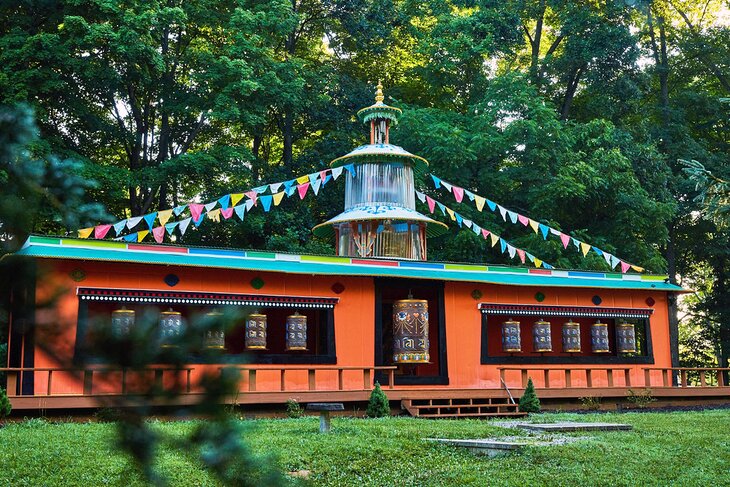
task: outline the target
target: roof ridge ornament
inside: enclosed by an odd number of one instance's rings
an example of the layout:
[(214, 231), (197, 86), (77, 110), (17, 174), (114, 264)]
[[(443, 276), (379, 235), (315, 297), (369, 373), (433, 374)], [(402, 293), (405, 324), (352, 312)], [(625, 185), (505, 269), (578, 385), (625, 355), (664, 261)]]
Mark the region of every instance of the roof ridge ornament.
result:
[(378, 80), (378, 84), (376, 87), (376, 94), (375, 98), (376, 104), (382, 104), (384, 100), (383, 87), (380, 79)]

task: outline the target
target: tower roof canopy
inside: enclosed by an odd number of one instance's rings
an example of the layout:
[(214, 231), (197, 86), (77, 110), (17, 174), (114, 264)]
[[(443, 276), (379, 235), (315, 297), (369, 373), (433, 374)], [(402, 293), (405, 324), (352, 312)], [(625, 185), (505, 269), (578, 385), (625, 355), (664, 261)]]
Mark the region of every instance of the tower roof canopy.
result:
[(397, 124), (397, 120), (402, 112), (399, 108), (389, 106), (383, 103), (384, 97), (382, 89), (383, 87), (379, 81), (377, 88), (375, 100), (376, 100), (375, 104), (362, 109), (357, 112), (358, 118), (364, 123), (377, 118), (382, 118), (391, 120), (395, 124)]
[(412, 154), (399, 146), (388, 144), (366, 144), (356, 148), (349, 153), (333, 160), (330, 166), (335, 167), (343, 166), (352, 163), (379, 162), (387, 163), (400, 162), (410, 164), (413, 168), (415, 174), (421, 176), (427, 172), (429, 164), (427, 160), (419, 156)]
[(428, 224), (427, 231), (427, 236), (437, 236), (444, 233), (449, 229), (446, 225), (421, 214), (415, 210), (400, 206), (382, 205), (367, 205), (350, 208), (331, 219), (314, 227), (313, 231), (315, 235), (322, 237), (330, 237), (334, 235), (333, 225), (346, 222), (360, 222), (378, 220), (390, 220), (394, 223), (399, 222), (424, 222)]

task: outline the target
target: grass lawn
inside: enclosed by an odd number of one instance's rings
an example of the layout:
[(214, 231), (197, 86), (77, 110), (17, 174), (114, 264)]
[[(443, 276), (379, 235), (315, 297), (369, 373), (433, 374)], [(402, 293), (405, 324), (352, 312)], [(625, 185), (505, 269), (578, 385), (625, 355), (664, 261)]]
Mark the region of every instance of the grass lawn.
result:
[[(629, 432), (597, 432), (568, 434), (582, 439), (558, 445), (529, 447), (521, 453), (495, 458), (477, 457), (464, 450), (424, 441), (426, 437), (471, 438), (522, 436), (528, 441), (534, 436), (520, 430), (495, 427), (487, 421), (469, 420), (433, 420), (394, 418), (370, 420), (353, 418), (333, 419), (333, 434), (319, 435), (317, 418), (247, 421), (249, 443), (259, 453), (273, 452), (282, 470), (311, 470), (310, 484), (334, 486), (361, 485), (403, 486), (410, 485), (604, 485), (608, 486), (679, 485), (715, 486), (730, 485), (730, 409), (698, 412), (607, 414), (593, 415), (551, 414), (535, 416), (530, 420), (551, 422), (566, 420), (632, 423), (634, 430)], [(127, 458), (116, 451), (113, 445), (115, 425), (98, 423), (54, 423), (33, 420), (5, 426), (0, 431), (0, 485), (20, 486), (59, 485), (145, 485)], [(172, 485), (216, 485), (202, 469), (175, 452), (163, 450), (158, 468), (170, 479)], [(194, 427), (194, 421), (154, 424), (172, 434), (182, 434)]]

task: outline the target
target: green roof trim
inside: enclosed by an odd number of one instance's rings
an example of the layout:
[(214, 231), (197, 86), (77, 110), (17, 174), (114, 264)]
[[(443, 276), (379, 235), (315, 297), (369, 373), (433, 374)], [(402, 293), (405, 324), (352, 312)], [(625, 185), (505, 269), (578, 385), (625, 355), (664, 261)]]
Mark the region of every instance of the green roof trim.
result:
[(669, 283), (665, 276), (578, 271), (535, 269), (512, 267), (428, 262), (368, 259), (331, 256), (313, 256), (268, 252), (165, 245), (149, 245), (82, 239), (74, 239), (31, 236), (17, 255), (41, 258), (170, 265), (315, 275), (387, 277), (441, 280), (510, 285), (626, 289), (638, 289), (680, 292), (685, 291), (680, 287)]

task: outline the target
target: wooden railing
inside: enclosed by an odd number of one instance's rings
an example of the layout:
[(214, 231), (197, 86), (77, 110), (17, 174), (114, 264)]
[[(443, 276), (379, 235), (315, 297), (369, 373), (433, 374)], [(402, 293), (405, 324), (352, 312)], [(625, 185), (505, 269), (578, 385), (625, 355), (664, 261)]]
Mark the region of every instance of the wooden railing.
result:
[[(117, 390), (102, 392), (102, 394), (113, 395), (124, 395), (130, 393), (129, 388), (130, 384), (129, 374), (136, 374), (136, 379), (132, 381), (133, 385), (143, 382), (147, 385), (162, 390), (164, 379), (172, 377), (177, 385), (184, 384), (184, 392), (191, 392), (191, 374), (194, 368), (188, 367), (151, 366), (143, 368), (119, 368), (113, 367), (77, 368), (50, 368), (46, 367), (30, 368), (0, 368), (0, 373), (5, 372), (7, 380), (7, 394), (11, 397), (43, 395), (35, 393), (40, 389), (45, 392), (46, 396), (74, 394), (72, 392), (54, 393), (54, 374), (70, 374), (82, 383), (81, 395), (95, 395), (94, 384), (95, 377), (104, 376), (108, 379), (108, 374), (119, 374), (121, 381), (114, 379), (105, 381), (104, 385), (108, 388), (112, 386)], [(34, 391), (30, 394), (23, 394), (23, 378), (31, 373), (34, 380)], [(37, 382), (45, 379), (45, 387), (38, 388)], [(184, 379), (180, 382), (180, 374), (184, 374)], [(140, 377), (148, 374), (151, 379)]]
[[(694, 368), (681, 367), (677, 368), (644, 368), (646, 387), (655, 386), (672, 387), (674, 383), (676, 387), (722, 387), (726, 386), (725, 376), (730, 372), (730, 368)], [(660, 371), (661, 381), (659, 384), (652, 380), (652, 371)]]
[[(372, 380), (374, 376), (373, 372), (380, 371), (388, 372), (388, 389), (394, 389), (394, 371), (398, 368), (394, 366), (291, 366), (287, 365), (279, 366), (259, 366), (249, 365), (241, 366), (220, 367), (221, 371), (234, 369), (244, 376), (244, 389), (240, 392), (257, 392), (257, 376), (261, 373), (273, 373), (279, 377), (273, 380), (279, 384), (277, 391), (347, 391), (370, 390), (373, 386)], [(337, 373), (337, 389), (323, 389), (317, 385), (317, 372)], [(307, 383), (306, 388), (293, 389), (289, 386), (289, 382), (303, 383), (303, 381), (287, 381), (288, 372), (306, 371)], [(346, 388), (345, 371), (362, 372), (362, 388)], [(274, 392), (270, 388), (264, 392)]]
[[(552, 368), (530, 367), (498, 367), (500, 374), (500, 380), (507, 382), (506, 372), (520, 372), (522, 388), (527, 386), (528, 378), (539, 378), (543, 381), (534, 386), (548, 388), (554, 387), (565, 388), (569, 388), (576, 387), (575, 381), (584, 379), (585, 387), (592, 388), (596, 379), (605, 377), (607, 386), (610, 387), (632, 387), (631, 367), (590, 368)], [(562, 380), (558, 386), (552, 379), (559, 379), (555, 376), (562, 376)]]
[[(526, 387), (529, 378), (533, 378), (538, 388), (613, 387), (726, 387), (724, 376), (730, 368), (648, 368), (636, 369), (629, 367), (604, 367), (582, 368), (553, 367), (549, 368), (527, 366), (523, 367), (498, 367), (501, 382), (508, 382), (507, 372), (519, 372), (522, 388)], [(678, 385), (674, 385), (673, 377), (675, 373), (679, 373)], [(696, 374), (698, 380), (691, 382), (687, 380)], [(660, 382), (653, 380), (655, 375), (660, 375)], [(606, 383), (597, 386), (598, 381)], [(581, 385), (575, 383), (580, 381)]]

